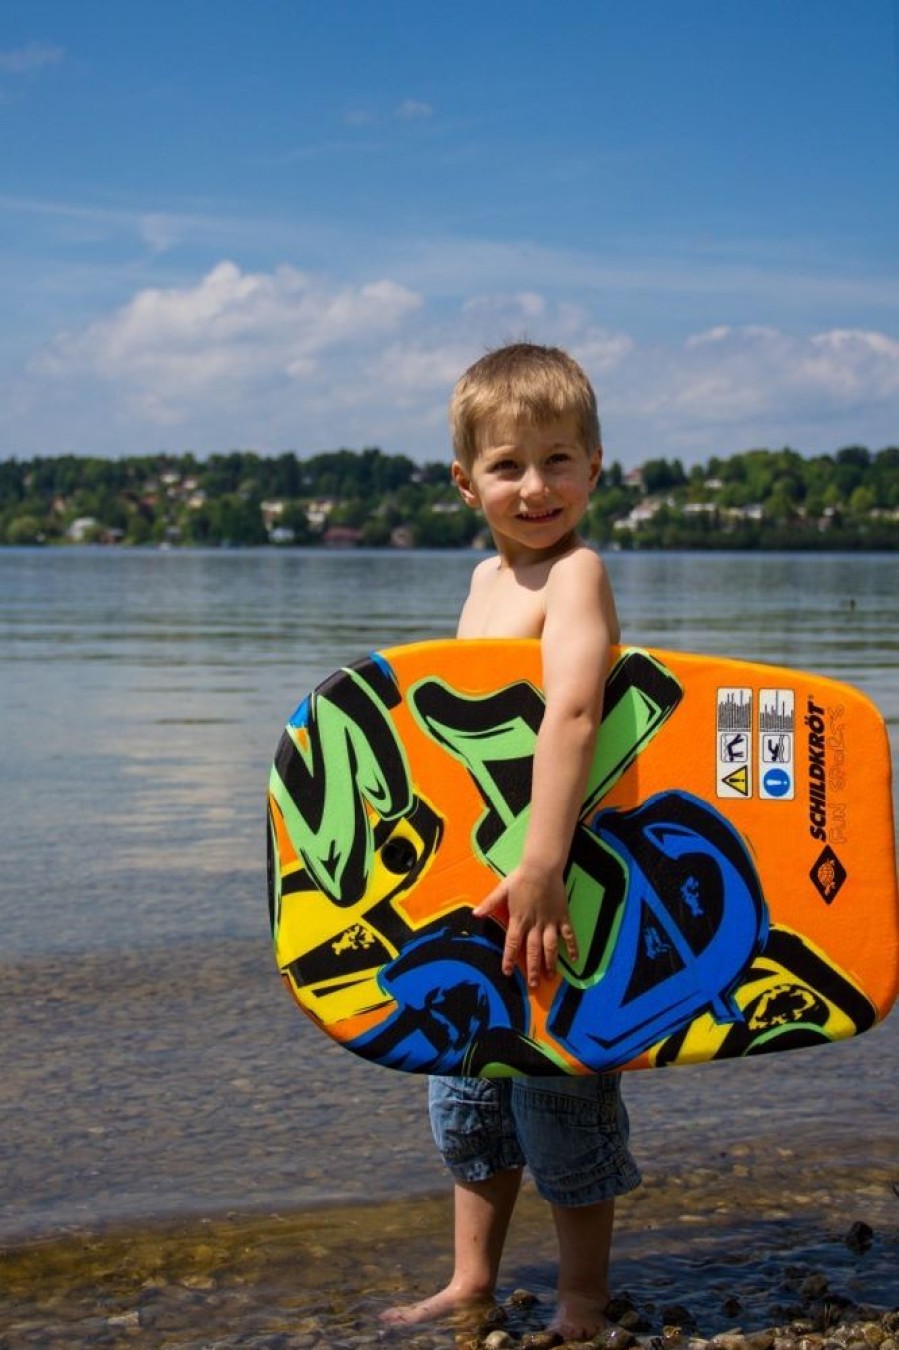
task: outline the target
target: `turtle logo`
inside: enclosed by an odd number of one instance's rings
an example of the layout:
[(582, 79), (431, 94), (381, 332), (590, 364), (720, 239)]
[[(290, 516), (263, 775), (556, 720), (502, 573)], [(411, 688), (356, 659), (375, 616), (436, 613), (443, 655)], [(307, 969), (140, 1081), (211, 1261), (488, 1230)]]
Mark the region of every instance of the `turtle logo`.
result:
[(847, 873), (831, 846), (827, 844), (818, 857), (809, 874), (812, 882), (824, 902), (829, 905), (833, 902), (847, 878)]

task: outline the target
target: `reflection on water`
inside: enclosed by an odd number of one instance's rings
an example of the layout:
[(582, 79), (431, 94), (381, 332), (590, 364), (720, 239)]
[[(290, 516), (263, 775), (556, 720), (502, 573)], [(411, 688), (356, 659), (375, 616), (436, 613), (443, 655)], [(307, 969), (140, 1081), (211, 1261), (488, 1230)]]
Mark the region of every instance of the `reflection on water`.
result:
[[(123, 552), (83, 549), (48, 552), (0, 551), (0, 688), (4, 710), (4, 772), (0, 787), (0, 916), (6, 952), (129, 945), (198, 935), (250, 937), (259, 931), (263, 832), (259, 824), (268, 765), (281, 728), (299, 699), (334, 668), (376, 647), (452, 633), (474, 558), (460, 553), (200, 552)], [(895, 749), (899, 730), (899, 560), (891, 557), (613, 554), (608, 558), (627, 642), (788, 662), (851, 680), (870, 693), (887, 717)]]
[[(379, 646), (452, 633), (473, 559), (463, 554), (17, 552), (0, 550), (0, 693), (4, 710), (4, 771), (0, 779), (1, 1166), (5, 1174), (1, 1239), (138, 1218), (297, 1208), (337, 1200), (358, 1201), (446, 1188), (429, 1139), (421, 1082), (365, 1065), (332, 1046), (296, 1013), (277, 978), (268, 943), (264, 879), (264, 791), (269, 762), (284, 722), (302, 695), (336, 666)], [(717, 1242), (736, 1233), (749, 1206), (758, 1244), (812, 1245), (836, 1223), (864, 1217), (880, 1229), (884, 1260), (894, 1261), (899, 1226), (894, 1115), (899, 1062), (899, 1018), (855, 1042), (758, 1061), (631, 1076), (626, 1083), (637, 1152), (649, 1183), (623, 1217), (622, 1260), (634, 1262), (627, 1279), (664, 1278), (652, 1255), (688, 1230), (694, 1254), (706, 1226)], [(895, 755), (899, 733), (899, 559), (884, 557), (793, 557), (615, 554), (608, 561), (628, 642), (793, 663), (853, 681), (872, 695), (888, 719)], [(414, 1264), (437, 1261), (436, 1244), (381, 1263), (375, 1280), (409, 1282)], [(545, 1230), (525, 1206), (517, 1259), (523, 1273)], [(872, 1289), (880, 1278), (877, 1251), (868, 1271)]]
[(777, 555), (654, 554), (633, 556), (613, 555), (608, 562), (629, 641), (795, 665), (856, 683), (884, 704), (899, 692), (899, 628), (897, 624), (899, 559), (886, 555), (876, 557)]

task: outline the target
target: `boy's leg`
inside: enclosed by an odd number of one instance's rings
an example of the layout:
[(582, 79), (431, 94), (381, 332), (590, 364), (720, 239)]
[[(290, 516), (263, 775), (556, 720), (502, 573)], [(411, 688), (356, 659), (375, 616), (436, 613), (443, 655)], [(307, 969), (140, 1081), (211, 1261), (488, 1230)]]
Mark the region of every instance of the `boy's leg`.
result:
[(552, 1209), (559, 1247), (558, 1293), (556, 1313), (549, 1328), (562, 1334), (566, 1340), (591, 1337), (606, 1324), (605, 1309), (610, 1297), (609, 1280), (609, 1263), (613, 1228), (615, 1201), (610, 1199), (579, 1207), (569, 1207), (553, 1204)]
[(487, 1180), (476, 1182), (455, 1181), (454, 1186), (454, 1268), (450, 1282), (434, 1295), (412, 1304), (392, 1308), (383, 1314), (383, 1320), (391, 1324), (415, 1323), (439, 1317), (467, 1305), (491, 1298), (495, 1290), (504, 1243), (520, 1185), (522, 1170), (517, 1168), (499, 1172)]
[(449, 1283), (435, 1295), (410, 1305), (393, 1308), (383, 1315), (391, 1323), (413, 1323), (437, 1317), (461, 1306), (493, 1296), (504, 1243), (520, 1185), (524, 1160), (516, 1135), (510, 1106), (511, 1081), (434, 1077), (429, 1080), (429, 1110), (435, 1141), (454, 1180), (454, 1269)]
[(609, 1297), (609, 1264), (616, 1197), (636, 1187), (641, 1177), (628, 1148), (629, 1125), (617, 1074), (597, 1076), (514, 1080), (511, 1101), (522, 1148), (540, 1194), (550, 1202), (556, 1228), (559, 1250), (558, 1308), (551, 1326), (569, 1339), (590, 1337), (606, 1324), (604, 1310)]

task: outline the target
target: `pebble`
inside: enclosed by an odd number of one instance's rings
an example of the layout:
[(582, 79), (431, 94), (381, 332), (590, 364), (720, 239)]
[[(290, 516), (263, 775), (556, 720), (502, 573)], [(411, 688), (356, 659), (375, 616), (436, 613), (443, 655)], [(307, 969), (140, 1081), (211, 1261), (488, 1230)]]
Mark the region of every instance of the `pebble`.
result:
[(596, 1339), (596, 1343), (604, 1350), (628, 1350), (637, 1344), (637, 1338), (631, 1331), (620, 1325), (611, 1325), (600, 1332)]
[(679, 1304), (666, 1304), (661, 1308), (660, 1313), (661, 1321), (670, 1329), (680, 1331), (696, 1329), (696, 1320), (691, 1311)]
[(114, 1330), (140, 1327), (140, 1313), (136, 1310), (132, 1310), (121, 1314), (110, 1316), (107, 1320), (107, 1325), (110, 1329)]
[(851, 1226), (845, 1237), (846, 1244), (851, 1250), (862, 1253), (868, 1250), (873, 1242), (874, 1234), (872, 1228), (866, 1223), (862, 1221), (856, 1221)]
[(532, 1307), (539, 1303), (539, 1298), (533, 1293), (527, 1290), (519, 1288), (513, 1291), (506, 1302), (512, 1307), (525, 1308)]

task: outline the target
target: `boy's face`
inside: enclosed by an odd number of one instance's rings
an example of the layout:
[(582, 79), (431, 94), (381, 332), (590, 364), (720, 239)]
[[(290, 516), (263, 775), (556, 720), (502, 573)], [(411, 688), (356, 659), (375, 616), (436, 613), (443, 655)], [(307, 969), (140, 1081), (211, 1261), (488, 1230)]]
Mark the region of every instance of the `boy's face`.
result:
[(466, 504), (481, 510), (499, 548), (506, 545), (542, 552), (554, 549), (574, 533), (585, 514), (590, 494), (598, 479), (602, 459), (598, 448), (589, 453), (583, 446), (575, 417), (566, 417), (536, 427), (507, 420), (493, 422), (484, 427), (475, 461), (468, 471), (457, 461), (453, 464), (452, 476)]

